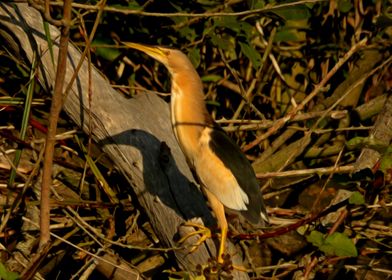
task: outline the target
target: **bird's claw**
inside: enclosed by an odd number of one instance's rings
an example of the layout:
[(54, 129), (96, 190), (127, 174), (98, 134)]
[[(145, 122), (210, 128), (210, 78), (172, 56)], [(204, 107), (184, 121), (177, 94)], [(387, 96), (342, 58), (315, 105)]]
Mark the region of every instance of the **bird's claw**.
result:
[(202, 243), (212, 236), (211, 231), (211, 230), (203, 225), (197, 223), (191, 222), (186, 222), (181, 226), (196, 228), (197, 230), (188, 233), (181, 238), (178, 242), (181, 244), (185, 243), (188, 239), (196, 235), (201, 235), (197, 242), (191, 245), (190, 253), (194, 252)]

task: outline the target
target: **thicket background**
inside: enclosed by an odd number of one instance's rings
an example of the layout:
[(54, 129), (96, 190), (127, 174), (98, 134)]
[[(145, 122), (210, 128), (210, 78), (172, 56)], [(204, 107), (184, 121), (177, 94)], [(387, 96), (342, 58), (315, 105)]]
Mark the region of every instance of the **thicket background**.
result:
[[(141, 90), (153, 91), (169, 102), (170, 81), (166, 68), (141, 53), (125, 48), (121, 43), (127, 41), (178, 48), (188, 55), (203, 80), (207, 106), (214, 118), (243, 149), (256, 171), (272, 222), (265, 231), (268, 235), (255, 231), (244, 239), (231, 228), (231, 239), (241, 247), (249, 277), (257, 279), (384, 279), (392, 276), (391, 263), (391, 146), (392, 130), (391, 70), (392, 2), (387, 0), (361, 1), (334, 0), (330, 1), (178, 1), (135, 1), (81, 2), (72, 8), (71, 42), (83, 49), (86, 45), (86, 37), (93, 31), (98, 5), (105, 4), (89, 53), (92, 62), (124, 97), (132, 98)], [(103, 232), (117, 241), (141, 247), (133, 250), (112, 246), (115, 252), (139, 271), (141, 277), (157, 279), (199, 277), (213, 278), (230, 277), (230, 271), (219, 272), (220, 267), (212, 262), (195, 267), (195, 271), (182, 271), (175, 262), (172, 253), (146, 249), (162, 247), (136, 199), (121, 187), (126, 182), (117, 172), (115, 167), (66, 115), (62, 114), (58, 124), (58, 134), (63, 133), (63, 139), (57, 142), (55, 153), (54, 184), (58, 185), (59, 197), (67, 197), (67, 203), (53, 202), (51, 221), (57, 223), (56, 234), (69, 236), (69, 241), (92, 254), (107, 248), (80, 229), (81, 224), (68, 222), (76, 214), (99, 232)], [(31, 261), (38, 232), (25, 226), (26, 209), (38, 211), (39, 199), (40, 171), (32, 178), (28, 177), (40, 163), (44, 137), (47, 131), (51, 94), (44, 91), (31, 72), (34, 67), (14, 55), (6, 44), (2, 44), (0, 52), (0, 201), (3, 211), (0, 240), (2, 245), (0, 276), (5, 279), (16, 279), (23, 270), (18, 254)], [(91, 268), (91, 256), (69, 245), (63, 244), (53, 247), (37, 270), (44, 279), (75, 279), (83, 275), (92, 279), (105, 279), (101, 273)], [(114, 204), (98, 186), (104, 179), (121, 201)], [(50, 12), (55, 19), (62, 16), (61, 5), (53, 4)], [(80, 204), (80, 198), (89, 202), (88, 206)], [(29, 101), (28, 89), (33, 91), (33, 98)]]

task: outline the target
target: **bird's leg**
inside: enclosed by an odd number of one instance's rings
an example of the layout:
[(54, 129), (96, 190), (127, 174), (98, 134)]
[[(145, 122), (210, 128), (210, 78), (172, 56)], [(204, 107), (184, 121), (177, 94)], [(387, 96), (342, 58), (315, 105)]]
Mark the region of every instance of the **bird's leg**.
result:
[[(225, 251), (228, 228), (227, 220), (226, 219), (223, 205), (216, 197), (216, 196), (205, 188), (204, 187), (204, 191), (207, 197), (211, 207), (216, 217), (219, 226), (221, 230), (220, 243), (217, 258), (217, 262), (222, 265), (224, 262), (223, 256)], [(192, 246), (191, 252), (197, 249), (198, 246), (204, 242), (207, 238), (211, 238), (211, 231), (206, 227), (200, 224), (192, 222), (187, 222), (182, 225), (187, 226), (193, 227), (198, 229), (197, 230), (186, 235), (179, 240), (179, 243), (183, 243), (189, 238), (195, 235), (201, 234), (201, 236), (197, 242)]]
[(220, 244), (217, 257), (217, 262), (221, 264), (225, 263), (224, 262), (223, 256), (225, 251), (225, 247), (228, 229), (228, 226), (226, 218), (223, 204), (216, 198), (216, 196), (205, 188), (204, 190), (207, 197), (210, 203), (210, 205), (212, 209), (216, 216), (217, 222), (218, 220), (218, 225), (221, 229), (221, 237)]

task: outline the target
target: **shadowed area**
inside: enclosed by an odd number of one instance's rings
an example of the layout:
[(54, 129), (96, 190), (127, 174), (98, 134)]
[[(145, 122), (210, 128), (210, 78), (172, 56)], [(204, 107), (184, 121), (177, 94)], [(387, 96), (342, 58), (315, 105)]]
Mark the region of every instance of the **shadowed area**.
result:
[[(131, 129), (104, 139), (97, 143), (102, 146), (115, 143), (118, 145), (129, 145), (137, 149), (141, 154), (141, 167), (138, 162), (133, 162), (134, 168), (141, 168), (143, 173), (143, 179), (146, 187), (145, 191), (137, 194), (138, 198), (142, 195), (148, 193), (155, 196), (163, 203), (175, 211), (180, 216), (187, 220), (199, 216), (208, 227), (214, 224), (214, 220), (206, 205), (206, 202), (203, 196), (196, 186), (185, 177), (178, 168), (167, 144), (158, 140), (155, 136), (145, 131), (137, 129)], [(166, 178), (166, 182), (162, 182), (162, 178)], [(168, 186), (163, 188), (162, 184)], [(189, 203), (191, 199), (192, 203)]]

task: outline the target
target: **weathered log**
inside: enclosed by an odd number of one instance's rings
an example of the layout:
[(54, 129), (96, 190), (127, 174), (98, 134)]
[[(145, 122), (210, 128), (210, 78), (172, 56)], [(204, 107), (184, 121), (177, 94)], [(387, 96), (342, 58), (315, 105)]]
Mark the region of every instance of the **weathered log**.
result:
[[(377, 141), (382, 144), (386, 147), (391, 144), (392, 134), (392, 96), (388, 96), (386, 100), (383, 108), (380, 114), (378, 115), (373, 128), (370, 132), (370, 137), (373, 137), (375, 141)], [(366, 168), (373, 169), (382, 156), (380, 152), (372, 148), (364, 147), (354, 166), (356, 171), (360, 171)]]
[[(65, 100), (64, 110), (87, 134), (91, 134), (93, 138), (111, 158), (128, 181), (149, 218), (152, 225), (163, 246), (168, 248), (178, 246), (176, 240), (180, 233), (179, 228), (184, 221), (199, 216), (204, 223), (211, 225), (214, 221), (203, 197), (193, 183), (192, 175), (173, 135), (170, 123), (169, 107), (162, 99), (150, 93), (141, 93), (132, 99), (127, 99), (113, 89), (110, 85), (93, 66), (91, 75), (92, 95), (89, 101), (88, 61), (84, 61), (77, 78)], [(41, 15), (34, 9), (23, 3), (14, 4), (0, 3), (0, 30), (2, 36), (18, 53), (30, 63), (35, 52), (40, 60), (40, 79), (43, 86), (50, 92), (55, 80), (55, 68), (50, 57)], [(215, 244), (210, 240), (201, 245), (195, 252), (190, 254), (185, 250), (174, 250), (180, 268), (190, 271), (194, 270), (197, 264), (205, 264), (216, 252)], [(70, 44), (65, 83), (69, 82), (81, 57), (80, 51)], [(55, 43), (54, 47), (55, 63), (57, 60), (59, 31), (51, 25), (50, 30), (52, 39)], [(234, 271), (236, 279), (248, 279), (247, 274)], [(240, 261), (233, 257), (235, 263), (240, 265)]]

